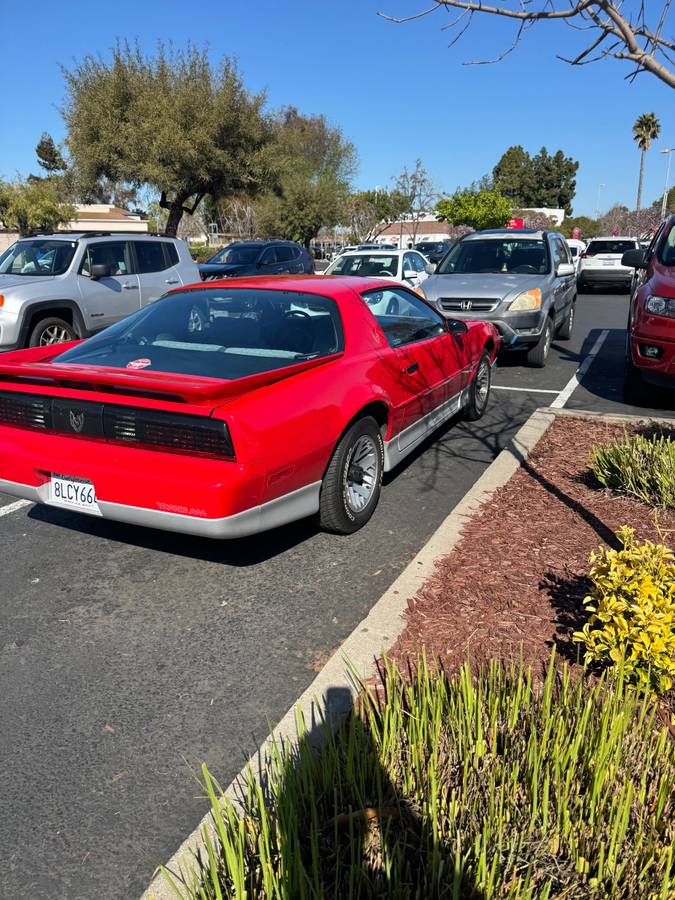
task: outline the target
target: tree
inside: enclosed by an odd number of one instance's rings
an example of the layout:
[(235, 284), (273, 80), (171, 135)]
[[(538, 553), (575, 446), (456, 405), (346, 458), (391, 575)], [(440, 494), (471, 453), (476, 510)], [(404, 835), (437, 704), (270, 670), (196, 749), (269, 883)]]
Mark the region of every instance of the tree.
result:
[[(668, 190), (666, 197), (666, 213), (668, 214), (675, 213), (675, 185)], [(652, 206), (657, 208), (660, 212), (664, 198), (661, 196), (656, 199), (652, 204)]]
[(0, 182), (0, 219), (8, 230), (17, 230), (21, 236), (37, 232), (52, 232), (74, 220), (76, 216), (76, 210), (72, 205), (63, 202), (58, 185), (50, 179), (38, 179), (34, 178), (24, 181)]
[(58, 173), (64, 173), (67, 167), (66, 162), (61, 152), (57, 147), (52, 137), (47, 132), (43, 132), (39, 142), (35, 148), (39, 166), (48, 173), (48, 176), (54, 175)]
[(193, 214), (206, 194), (224, 197), (252, 188), (257, 179), (256, 164), (268, 134), (262, 111), (264, 96), (248, 93), (234, 63), (225, 58), (218, 67), (212, 66), (205, 51), (188, 44), (186, 51), (175, 51), (160, 44), (156, 55), (144, 57), (139, 48), (117, 43), (110, 62), (88, 55), (71, 70), (63, 69), (67, 91), (63, 115), (68, 130), (66, 144), (83, 183), (94, 187), (101, 178), (138, 187), (148, 186), (158, 191), (160, 206), (168, 211), (166, 234), (175, 235), (183, 212)]
[(640, 238), (648, 238), (655, 232), (660, 220), (660, 208), (653, 207), (631, 210), (624, 206), (616, 204), (599, 219), (600, 234), (620, 234), (634, 236)]
[(566, 157), (561, 149), (550, 155), (544, 146), (538, 154), (533, 157), (519, 145), (509, 148), (502, 156), (493, 170), (494, 187), (504, 196), (512, 200), (515, 205), (525, 208), (561, 208), (570, 215), (576, 188), (576, 174), (579, 164), (570, 157)]
[(436, 0), (430, 8), (404, 17), (396, 17), (378, 13), (390, 21), (401, 24), (440, 11), (458, 10), (459, 14), (443, 26), (444, 31), (455, 27), (456, 33), (451, 46), (467, 31), (477, 14), (480, 21), (486, 16), (497, 16), (518, 23), (513, 43), (493, 60), (476, 60), (468, 65), (499, 62), (517, 47), (523, 34), (531, 27), (541, 22), (564, 22), (587, 36), (584, 47), (573, 57), (556, 57), (572, 65), (586, 65), (609, 57), (630, 62), (633, 68), (625, 78), (633, 80), (640, 72), (648, 72), (675, 89), (675, 71), (669, 54), (675, 50), (675, 40), (663, 34), (672, 0), (639, 2), (632, 14), (627, 11), (622, 0), (537, 0), (537, 4), (520, 0), (516, 9), (491, 5), (479, 0)]
[(437, 214), (452, 224), (457, 225), (465, 225), (477, 230), (489, 228), (497, 228), (505, 226), (511, 218), (511, 202), (497, 191), (484, 191), (474, 192), (470, 190), (463, 190), (455, 193), (452, 197), (439, 200), (436, 206)]
[(355, 241), (359, 243), (373, 240), (404, 213), (409, 211), (409, 198), (396, 190), (379, 189), (357, 192), (349, 198), (348, 207), (348, 220), (351, 227), (351, 233)]
[(646, 151), (650, 149), (651, 141), (657, 139), (660, 134), (660, 123), (657, 117), (654, 113), (646, 113), (638, 117), (633, 126), (633, 138), (641, 152), (636, 207), (638, 211), (641, 207), (644, 170), (644, 163)]
[(259, 229), (264, 233), (298, 241), (308, 247), (323, 226), (335, 226), (342, 219), (349, 194), (349, 184), (355, 170), (356, 158), (355, 148), (342, 134), (339, 128), (330, 126), (324, 116), (304, 116), (291, 106), (280, 112), (273, 121), (271, 139), (262, 156), (263, 176), (267, 189), (255, 203)]
[(574, 229), (578, 228), (582, 239), (585, 240), (599, 235), (601, 232), (599, 221), (587, 216), (578, 216), (576, 217), (566, 217), (558, 229), (566, 238), (571, 238)]
[(401, 173), (395, 180), (395, 192), (406, 199), (406, 208), (400, 213), (407, 216), (412, 225), (409, 237), (414, 245), (416, 243), (421, 219), (432, 210), (432, 205), (437, 198), (437, 194), (430, 176), (418, 157), (412, 170), (405, 166)]

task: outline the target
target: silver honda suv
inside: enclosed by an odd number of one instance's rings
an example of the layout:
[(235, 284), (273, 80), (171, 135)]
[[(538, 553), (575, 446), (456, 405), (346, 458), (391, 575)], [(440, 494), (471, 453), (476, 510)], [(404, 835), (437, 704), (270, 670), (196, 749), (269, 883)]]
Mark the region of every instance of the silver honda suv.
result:
[(571, 337), (577, 296), (575, 271), (566, 242), (559, 232), (520, 229), (495, 229), (471, 233), (462, 238), (444, 257), (433, 274), (422, 284), (421, 291), (444, 315), (453, 318), (488, 320), (497, 327), (502, 338), (502, 349), (525, 350), (528, 364), (538, 367), (545, 365), (554, 335), (566, 340)]
[(132, 233), (82, 232), (72, 233), (59, 232), (21, 238), (0, 256), (0, 351), (42, 346), (89, 336), (155, 301), (173, 287), (201, 281), (199, 272), (185, 242), (174, 238)]

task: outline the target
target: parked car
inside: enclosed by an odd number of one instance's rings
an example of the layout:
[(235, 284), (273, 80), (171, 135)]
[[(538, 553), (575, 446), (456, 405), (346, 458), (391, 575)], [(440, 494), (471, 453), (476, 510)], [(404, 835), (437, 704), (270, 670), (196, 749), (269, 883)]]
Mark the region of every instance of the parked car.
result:
[(174, 238), (122, 233), (94, 232), (57, 232), (22, 238), (9, 247), (0, 257), (0, 351), (47, 345), (89, 336), (152, 303), (173, 286), (191, 283), (200, 277), (185, 242)]
[(598, 285), (618, 285), (630, 290), (634, 270), (622, 264), (622, 256), (627, 251), (640, 248), (639, 242), (636, 238), (615, 236), (592, 238), (581, 257), (577, 277), (579, 291), (588, 291)]
[(572, 261), (574, 263), (576, 271), (578, 272), (582, 254), (586, 251), (586, 243), (578, 239), (566, 239)]
[(415, 244), (415, 249), (421, 253), (433, 264), (438, 264), (445, 255), (452, 247), (452, 241), (423, 241)]
[[(159, 302), (84, 342), (17, 352), (0, 359), (0, 491), (31, 500), (137, 525), (218, 538), (250, 535), (318, 512), (323, 528), (339, 533), (352, 533), (368, 521), (378, 502), (382, 478), (442, 423), (462, 410), (469, 420), (482, 417), (489, 399), (491, 371), (500, 342), (496, 330), (488, 323), (447, 320), (412, 290), (384, 280), (289, 276), (200, 283), (171, 293)], [(198, 309), (202, 328), (194, 330), (194, 310)]]
[(558, 232), (523, 229), (491, 229), (465, 235), (448, 253), (420, 290), (443, 314), (468, 320), (485, 319), (493, 323), (499, 331), (504, 349), (526, 351), (528, 364), (538, 367), (545, 366), (554, 335), (566, 340), (571, 337), (575, 315), (576, 289), (575, 271), (565, 240)]
[(302, 245), (292, 241), (271, 240), (269, 241), (250, 241), (233, 243), (219, 251), (206, 263), (199, 266), (199, 272), (203, 280), (227, 277), (238, 277), (254, 275), (299, 274), (314, 274), (314, 258)]
[(637, 284), (631, 298), (627, 331), (626, 354), (626, 390), (629, 395), (644, 382), (675, 389), (675, 214), (664, 221), (646, 250), (642, 248), (629, 250), (622, 256), (622, 267), (634, 267), (637, 271)]
[(362, 251), (358, 250), (350, 253), (344, 253), (331, 263), (325, 271), (325, 275), (333, 275), (386, 278), (418, 288), (434, 269), (421, 254), (413, 250)]

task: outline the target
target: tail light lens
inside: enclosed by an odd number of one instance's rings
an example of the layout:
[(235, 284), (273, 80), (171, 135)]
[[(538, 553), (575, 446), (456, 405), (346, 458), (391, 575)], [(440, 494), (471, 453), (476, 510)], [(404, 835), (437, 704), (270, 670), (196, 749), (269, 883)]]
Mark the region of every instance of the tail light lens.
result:
[(225, 422), (203, 416), (61, 398), (25, 393), (0, 391), (0, 425), (52, 432), (78, 438), (128, 444), (149, 449), (198, 456), (233, 460), (235, 456), (231, 437)]
[(118, 442), (131, 443), (165, 451), (220, 458), (234, 459), (234, 451), (229, 431), (225, 422), (199, 416), (128, 407), (105, 407), (103, 418), (105, 438)]

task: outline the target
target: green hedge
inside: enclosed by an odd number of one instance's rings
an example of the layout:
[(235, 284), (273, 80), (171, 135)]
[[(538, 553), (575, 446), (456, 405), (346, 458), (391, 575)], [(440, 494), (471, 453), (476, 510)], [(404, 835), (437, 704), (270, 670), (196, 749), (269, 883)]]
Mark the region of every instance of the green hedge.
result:
[(217, 839), (209, 838), (193, 882), (165, 872), (179, 897), (307, 900), (317, 898), (418, 898), (422, 900), (532, 900), (597, 898), (671, 899), (675, 823), (672, 788), (675, 771), (674, 743), (658, 719), (656, 706), (623, 689), (621, 683), (572, 681), (568, 668), (558, 672), (552, 663), (542, 688), (536, 690), (529, 672), (494, 664), (474, 678), (466, 667), (457, 678), (431, 673), (423, 660), (411, 684), (388, 664), (378, 694), (363, 694), (360, 713), (351, 715), (334, 737), (327, 734), (319, 750), (303, 731), (297, 752), (279, 749), (267, 767), (264, 789), (251, 777), (241, 813), (235, 810), (204, 767), (205, 786), (210, 798)]
[(592, 448), (591, 469), (602, 486), (633, 497), (655, 507), (675, 509), (675, 441), (672, 433), (657, 432), (646, 436), (640, 434), (630, 435), (626, 433), (619, 439), (607, 445), (597, 445)]
[(190, 253), (197, 263), (205, 263), (222, 248), (219, 246), (208, 246), (204, 244), (190, 244), (189, 249)]

